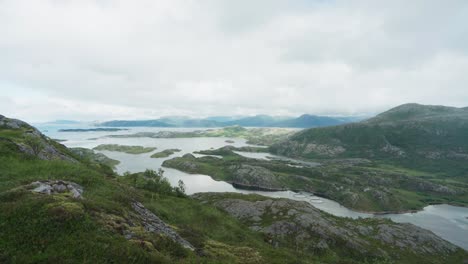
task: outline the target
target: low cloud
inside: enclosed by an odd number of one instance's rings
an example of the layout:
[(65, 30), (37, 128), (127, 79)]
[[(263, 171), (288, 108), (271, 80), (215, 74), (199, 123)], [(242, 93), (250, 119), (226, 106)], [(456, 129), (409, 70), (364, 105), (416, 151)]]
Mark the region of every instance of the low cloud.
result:
[(468, 99), (467, 78), (468, 66), (468, 4), (464, 1), (347, 1), (198, 1), (182, 0), (106, 1), (90, 0), (46, 1), (2, 0), (0, 6), (0, 112), (33, 121), (63, 118), (89, 120), (123, 118), (148, 118), (166, 115), (190, 115), (194, 116), (251, 114), (296, 115), (303, 113), (326, 114), (351, 114), (374, 113), (402, 103), (411, 102), (465, 106)]

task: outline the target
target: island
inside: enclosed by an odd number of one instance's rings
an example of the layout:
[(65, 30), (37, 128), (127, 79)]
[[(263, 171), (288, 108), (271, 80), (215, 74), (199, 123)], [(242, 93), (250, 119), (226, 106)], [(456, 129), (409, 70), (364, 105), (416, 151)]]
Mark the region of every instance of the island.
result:
[(180, 170), (187, 173), (208, 175), (215, 179), (230, 182), (237, 188), (270, 191), (286, 190), (303, 191), (334, 200), (347, 207), (361, 212), (384, 213), (391, 213), (418, 210), (432, 203), (450, 203), (456, 205), (463, 205), (467, 203), (466, 192), (455, 184), (433, 182), (422, 176), (430, 174), (414, 171), (409, 175), (405, 174), (405, 170), (392, 167), (368, 159), (358, 158), (320, 160), (315, 162), (310, 160), (278, 159), (265, 160), (248, 158), (235, 153), (239, 148), (227, 146), (219, 149), (195, 152), (199, 154), (220, 156), (223, 158), (217, 158), (210, 156), (196, 157), (190, 154), (163, 161), (163, 166)]
[(105, 151), (123, 152), (129, 154), (141, 154), (151, 152), (157, 149), (156, 147), (150, 147), (136, 146), (132, 146), (113, 144), (102, 144), (95, 147), (93, 148), (94, 150)]
[(155, 154), (151, 155), (151, 158), (163, 158), (168, 157), (172, 155), (177, 152), (179, 152), (182, 150), (178, 149), (167, 149), (162, 151), (154, 153)]
[(247, 139), (247, 143), (257, 145), (268, 146), (285, 140), (297, 131), (296, 129), (280, 128), (246, 128), (238, 126), (231, 126), (233, 127), (228, 127), (217, 129), (198, 130), (186, 132), (176, 131), (141, 132), (131, 134), (117, 135), (108, 135), (104, 137), (113, 138), (138, 138), (142, 137), (155, 138), (183, 138), (206, 137), (219, 137), (242, 138)]
[(87, 129), (59, 129), (58, 132), (111, 132), (124, 131), (129, 129), (115, 128), (91, 128)]

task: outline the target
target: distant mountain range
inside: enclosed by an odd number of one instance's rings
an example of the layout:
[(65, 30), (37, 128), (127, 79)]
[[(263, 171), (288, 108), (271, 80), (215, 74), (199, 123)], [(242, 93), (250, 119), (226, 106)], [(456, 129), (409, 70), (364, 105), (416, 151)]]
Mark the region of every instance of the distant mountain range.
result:
[(266, 115), (259, 115), (248, 117), (230, 117), (226, 116), (210, 117), (202, 119), (197, 119), (186, 117), (164, 117), (159, 119), (149, 120), (118, 120), (108, 121), (96, 124), (97, 126), (112, 127), (218, 127), (235, 126), (235, 125), (247, 127), (279, 127), (302, 128), (308, 128), (328, 126), (338, 125), (358, 121), (362, 119), (358, 117), (339, 117), (321, 116), (304, 114), (304, 115), (297, 117), (278, 117)]

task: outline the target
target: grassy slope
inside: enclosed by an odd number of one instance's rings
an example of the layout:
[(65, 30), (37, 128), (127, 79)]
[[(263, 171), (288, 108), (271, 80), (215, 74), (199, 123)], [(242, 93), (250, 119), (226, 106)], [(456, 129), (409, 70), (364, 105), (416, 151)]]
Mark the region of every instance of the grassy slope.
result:
[[(462, 156), (468, 154), (468, 109), (463, 109), (438, 106), (425, 106), (413, 104), (399, 106), (369, 120), (357, 123), (331, 127), (308, 129), (293, 135), (289, 140), (273, 146), (269, 149), (274, 153), (278, 153), (289, 156), (294, 156), (312, 159), (345, 158), (368, 158), (387, 163), (425, 171), (442, 173), (446, 175), (457, 176), (465, 176), (468, 169), (468, 162)], [(320, 146), (343, 147), (344, 151), (332, 155), (322, 151), (311, 151), (307, 146), (312, 143)], [(404, 155), (400, 155), (396, 151), (384, 150), (389, 145), (403, 151)]]

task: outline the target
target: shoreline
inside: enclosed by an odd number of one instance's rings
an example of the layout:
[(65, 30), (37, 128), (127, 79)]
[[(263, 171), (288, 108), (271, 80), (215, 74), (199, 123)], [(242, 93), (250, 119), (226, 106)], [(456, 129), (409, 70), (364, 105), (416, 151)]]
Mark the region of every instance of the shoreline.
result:
[[(216, 181), (222, 181), (231, 184), (234, 188), (243, 190), (260, 191), (271, 192), (286, 191), (290, 191), (296, 193), (302, 192), (309, 193), (315, 196), (322, 198), (328, 199), (339, 204), (341, 206), (351, 211), (358, 213), (362, 213), (369, 214), (375, 216), (382, 216), (386, 215), (397, 214), (416, 213), (424, 210), (425, 207), (432, 205), (438, 205), (445, 204), (453, 206), (468, 208), (468, 205), (465, 205), (447, 202), (448, 203), (429, 203), (419, 209), (413, 209), (389, 211), (369, 211), (350, 208), (343, 205), (339, 202), (333, 199), (325, 194), (316, 192), (316, 193), (309, 191), (297, 189), (277, 188), (269, 188), (232, 182), (233, 181), (220, 180), (213, 177), (209, 175), (205, 175)], [(181, 171), (188, 174), (198, 174), (200, 173), (195, 173), (183, 171), (175, 168), (171, 168), (173, 169)]]
[(296, 193), (302, 192), (311, 194), (320, 198), (325, 198), (337, 203), (341, 206), (351, 211), (368, 214), (376, 216), (381, 216), (395, 214), (399, 214), (416, 213), (424, 210), (425, 207), (433, 205), (442, 205), (444, 204), (452, 206), (468, 208), (468, 205), (464, 205), (460, 204), (447, 202), (445, 203), (442, 202), (438, 203), (430, 203), (419, 209), (398, 210), (382, 211), (371, 211), (355, 209), (347, 207), (343, 205), (339, 202), (322, 193), (316, 193), (308, 191), (282, 188), (267, 188), (258, 186), (236, 183), (228, 181), (224, 181), (231, 184), (234, 188), (238, 189), (258, 191), (274, 192), (281, 191), (290, 191)]

